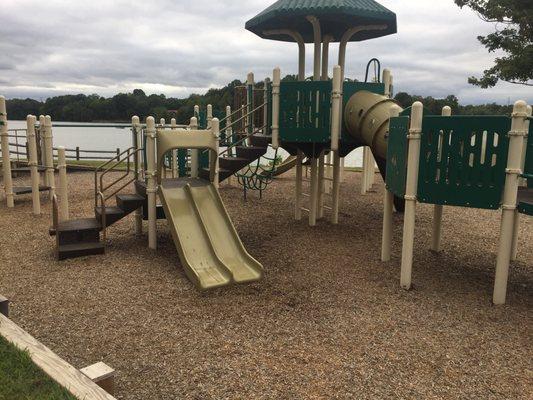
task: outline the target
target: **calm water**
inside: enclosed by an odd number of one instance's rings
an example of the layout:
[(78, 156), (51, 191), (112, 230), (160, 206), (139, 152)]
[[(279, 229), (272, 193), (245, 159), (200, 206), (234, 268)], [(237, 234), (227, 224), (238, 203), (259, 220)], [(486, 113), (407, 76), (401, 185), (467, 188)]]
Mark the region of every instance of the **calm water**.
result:
[[(81, 127), (63, 127), (60, 125), (69, 123), (54, 122), (53, 129), (53, 135), (54, 147), (61, 146), (72, 149), (79, 147), (84, 150), (116, 150), (118, 147), (122, 150), (132, 146), (132, 139), (131, 130), (127, 128), (117, 128), (101, 127), (97, 124), (87, 123), (75, 123), (85, 126)], [(351, 153), (345, 160), (345, 166), (358, 167), (362, 167), (362, 149), (360, 148)], [(8, 129), (26, 129), (26, 121), (8, 121)], [(285, 157), (289, 154), (282, 150), (282, 156)], [(25, 139), (19, 139), (19, 143), (25, 143)], [(25, 133), (21, 132), (22, 136)]]

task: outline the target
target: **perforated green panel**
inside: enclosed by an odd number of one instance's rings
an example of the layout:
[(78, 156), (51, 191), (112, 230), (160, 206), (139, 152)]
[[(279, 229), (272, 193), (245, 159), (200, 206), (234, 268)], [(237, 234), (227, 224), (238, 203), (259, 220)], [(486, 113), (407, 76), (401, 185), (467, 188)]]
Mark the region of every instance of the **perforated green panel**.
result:
[(511, 118), (498, 116), (454, 116), (450, 117), (428, 116), (423, 119), (418, 187), (418, 201), (434, 204), (462, 206), (489, 209), (496, 209), (500, 207), (505, 178), (505, 170), (507, 161), (508, 141), (507, 133), (510, 129)]
[(281, 141), (293, 142), (322, 143), (330, 141), (330, 123), (332, 83), (329, 81), (306, 81), (302, 82), (282, 82), (280, 88), (280, 123), (279, 133)]
[(391, 118), (390, 122), (387, 152), (386, 175), (386, 185), (387, 189), (399, 197), (403, 197), (405, 194), (407, 167), (407, 155), (408, 145), (407, 138), (409, 127), (409, 116)]

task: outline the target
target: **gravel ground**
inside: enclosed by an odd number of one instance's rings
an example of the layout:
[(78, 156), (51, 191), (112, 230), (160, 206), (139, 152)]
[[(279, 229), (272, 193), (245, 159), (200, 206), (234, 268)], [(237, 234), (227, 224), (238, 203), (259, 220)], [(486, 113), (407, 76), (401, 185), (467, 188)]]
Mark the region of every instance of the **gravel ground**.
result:
[[(533, 279), (533, 219), (523, 218), (520, 234), (520, 254), (511, 271), (507, 306), (490, 306), (498, 236), (500, 212), (446, 207), (444, 215), (443, 253), (429, 252), (432, 206), (419, 205), (412, 292), (407, 292), (399, 288), (401, 236), (401, 215), (395, 215), (394, 250), (391, 263), (379, 262), (383, 188), (380, 182), (374, 193), (359, 196), (359, 173), (348, 173), (342, 188), (340, 224), (335, 227), (325, 220), (313, 228), (293, 220), (293, 176), (291, 171), (269, 187), (262, 200), (253, 194), (243, 203), (241, 190), (230, 188), (220, 189), (247, 250), (265, 266), (265, 277), (261, 282), (221, 289), (203, 294), (195, 290), (185, 277), (165, 221), (159, 221), (158, 252), (147, 249), (147, 237), (134, 238), (132, 216), (110, 228), (107, 255), (56, 262), (52, 254), (53, 239), (47, 236), (51, 207), (45, 202), (42, 217), (32, 217), (30, 196), (17, 201), (16, 210), (7, 210), (3, 200), (0, 206), (2, 245), (0, 256), (0, 292), (12, 300), (12, 319), (78, 368), (102, 360), (117, 370), (117, 398), (122, 399), (399, 399), (533, 399), (532, 331)], [(92, 174), (69, 174), (71, 216), (90, 216), (93, 203)]]

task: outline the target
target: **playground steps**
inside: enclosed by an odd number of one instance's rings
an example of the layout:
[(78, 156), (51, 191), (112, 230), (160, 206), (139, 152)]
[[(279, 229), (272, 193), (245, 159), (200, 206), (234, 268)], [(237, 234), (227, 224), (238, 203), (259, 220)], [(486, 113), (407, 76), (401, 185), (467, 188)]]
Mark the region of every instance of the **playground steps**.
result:
[[(32, 193), (32, 187), (30, 186), (15, 186), (14, 185), (13, 190), (14, 195), (19, 195), (28, 194)], [(49, 186), (40, 185), (39, 187), (39, 191), (41, 192), (50, 190)]]
[[(98, 254), (103, 254), (105, 251), (105, 244), (100, 241), (100, 233), (102, 230), (102, 220), (103, 208), (100, 206), (94, 208), (95, 214), (95, 218), (74, 219), (58, 223), (57, 231), (50, 229), (50, 235), (57, 235), (57, 256), (58, 260)], [(119, 194), (115, 196), (116, 200), (116, 206), (105, 207), (106, 227), (109, 227), (140, 207), (142, 207), (146, 198), (139, 194)]]
[(529, 215), (533, 215), (533, 188), (522, 187), (524, 188), (519, 188), (518, 195), (518, 211), (523, 214)]
[[(219, 182), (222, 182), (248, 165), (266, 154), (271, 137), (260, 134), (250, 136), (249, 140), (250, 144), (249, 146), (235, 146), (235, 156), (219, 157)], [(204, 168), (199, 171), (199, 177), (206, 180), (209, 180), (210, 168)]]

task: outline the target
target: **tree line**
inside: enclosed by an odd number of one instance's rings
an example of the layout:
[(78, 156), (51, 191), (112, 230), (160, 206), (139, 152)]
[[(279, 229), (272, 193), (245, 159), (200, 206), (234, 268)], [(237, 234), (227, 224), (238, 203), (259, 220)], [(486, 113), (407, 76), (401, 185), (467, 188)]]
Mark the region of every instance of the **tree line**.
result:
[[(50, 115), (56, 121), (79, 122), (128, 122), (133, 115), (138, 115), (142, 120), (148, 116), (154, 116), (156, 120), (176, 118), (178, 124), (187, 124), (193, 113), (194, 105), (198, 105), (204, 110), (208, 103), (213, 105), (215, 113), (223, 114), (227, 105), (233, 106), (236, 88), (244, 83), (236, 80), (221, 88), (208, 90), (204, 95), (192, 94), (184, 99), (167, 97), (163, 94), (155, 94), (147, 95), (142, 89), (136, 89), (131, 93), (120, 93), (108, 98), (94, 94), (90, 95), (79, 94), (50, 97), (43, 102), (32, 99), (12, 99), (7, 101), (8, 117), (13, 120), (24, 120), (28, 114), (39, 115)], [(475, 115), (510, 115), (512, 106), (494, 104), (472, 105), (460, 105), (457, 97), (453, 95), (440, 99), (409, 94), (404, 92), (395, 94), (395, 100), (404, 108), (409, 106), (415, 101), (421, 101), (432, 114), (440, 114), (443, 106), (447, 105), (451, 107), (454, 114)], [(288, 75), (282, 80), (291, 81), (296, 79), (294, 75)]]

